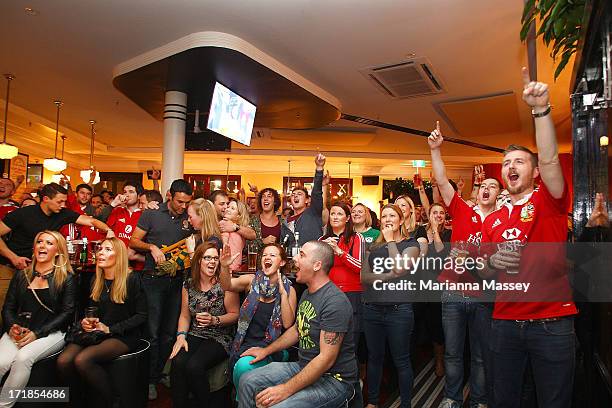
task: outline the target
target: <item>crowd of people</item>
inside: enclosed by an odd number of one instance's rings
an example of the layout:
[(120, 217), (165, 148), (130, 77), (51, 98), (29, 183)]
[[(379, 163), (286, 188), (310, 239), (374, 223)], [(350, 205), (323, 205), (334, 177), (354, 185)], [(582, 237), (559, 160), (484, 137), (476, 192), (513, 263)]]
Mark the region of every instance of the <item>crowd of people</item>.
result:
[[(88, 183), (72, 189), (53, 183), (43, 186), (36, 197), (25, 197), (20, 208), (8, 200), (15, 188), (7, 178), (0, 181), (2, 267), (13, 275), (2, 310), (4, 333), (0, 340), (0, 373), (7, 376), (3, 389), (24, 388), (35, 362), (62, 350), (57, 359), (59, 378), (71, 387), (71, 406), (113, 406), (114, 394), (105, 363), (136, 349), (140, 338), (150, 341), (149, 399), (156, 399), (159, 382), (171, 386), (173, 407), (210, 406), (209, 378), (219, 365), (226, 364), (239, 407), (303, 407), (378, 406), (386, 351), (396, 368), (402, 408), (411, 406), (413, 384), (412, 347), (416, 319), (424, 319), (432, 343), (436, 374), (446, 381), (441, 408), (462, 407), (465, 357), (469, 356), (470, 407), (518, 407), (527, 366), (531, 370), (540, 407), (570, 407), (574, 372), (573, 317), (576, 313), (563, 263), (553, 261), (562, 253), (534, 254), (526, 245), (535, 242), (565, 242), (569, 191), (560, 166), (547, 86), (530, 80), (525, 71), (523, 101), (533, 109), (538, 157), (526, 147), (511, 145), (503, 155), (502, 182), (476, 170), (473, 194), (466, 199), (447, 177), (441, 151), (443, 137), (438, 123), (428, 139), (433, 171), (433, 203), (417, 183), (420, 206), (407, 194), (380, 208), (380, 217), (363, 203), (325, 202), (329, 174), (324, 174), (325, 155), (316, 154), (313, 189), (295, 188), (289, 198), (290, 208), (281, 208), (281, 199), (275, 188), (250, 189), (258, 194), (255, 208), (219, 189), (206, 198), (195, 198), (191, 185), (183, 179), (174, 180), (165, 196), (129, 181), (117, 196), (108, 191), (96, 196)], [(402, 291), (378, 291), (376, 284), (391, 286), (405, 280), (456, 283), (542, 281), (542, 274), (554, 281), (556, 293), (568, 293), (567, 300), (518, 302), (498, 294), (486, 299), (482, 290), (439, 290), (419, 302)], [(77, 285), (70, 252), (75, 240), (99, 241), (87, 305), (77, 302)], [(459, 271), (459, 259), (486, 257), (482, 270)], [(419, 271), (420, 259), (452, 259), (451, 265)], [(249, 247), (257, 252), (256, 270), (248, 270)], [(15, 402), (2, 392), (0, 406), (12, 406)], [(362, 386), (367, 385), (366, 401), (362, 401)], [(469, 338), (469, 355), (465, 351), (465, 341)]]

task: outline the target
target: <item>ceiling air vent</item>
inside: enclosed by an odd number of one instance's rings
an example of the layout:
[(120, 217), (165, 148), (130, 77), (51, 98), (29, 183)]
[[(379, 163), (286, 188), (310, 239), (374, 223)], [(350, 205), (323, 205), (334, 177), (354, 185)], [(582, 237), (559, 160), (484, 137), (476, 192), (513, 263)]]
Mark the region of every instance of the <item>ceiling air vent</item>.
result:
[(380, 90), (387, 95), (399, 99), (442, 93), (446, 91), (440, 79), (435, 76), (430, 62), (424, 56), (406, 61), (361, 69), (360, 72)]

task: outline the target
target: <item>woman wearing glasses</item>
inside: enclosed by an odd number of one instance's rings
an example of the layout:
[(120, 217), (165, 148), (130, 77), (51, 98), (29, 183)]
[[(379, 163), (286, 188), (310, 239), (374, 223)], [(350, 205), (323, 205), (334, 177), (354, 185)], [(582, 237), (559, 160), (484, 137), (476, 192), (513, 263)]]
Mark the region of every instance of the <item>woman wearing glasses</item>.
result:
[(194, 395), (198, 407), (208, 407), (210, 391), (208, 377), (208, 370), (216, 366), (228, 357), (230, 344), (233, 338), (235, 324), (238, 318), (239, 297), (236, 293), (223, 291), (219, 282), (220, 264), (218, 247), (213, 242), (203, 242), (195, 251), (191, 264), (191, 277), (185, 281), (182, 291), (181, 311), (177, 332), (177, 338), (170, 357), (173, 361), (171, 371), (173, 408), (188, 407), (188, 396), (191, 391)]

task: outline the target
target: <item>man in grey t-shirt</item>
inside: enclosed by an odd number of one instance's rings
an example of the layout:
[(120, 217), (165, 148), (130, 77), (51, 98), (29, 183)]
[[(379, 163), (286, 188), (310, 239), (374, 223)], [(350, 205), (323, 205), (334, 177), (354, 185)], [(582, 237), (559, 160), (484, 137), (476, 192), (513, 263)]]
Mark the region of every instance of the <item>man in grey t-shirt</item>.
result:
[(242, 354), (254, 356), (252, 364), (265, 359), (270, 355), (285, 349), (299, 342), (299, 362), (271, 363), (263, 367), (244, 373), (238, 385), (239, 407), (289, 407), (294, 408), (318, 406), (339, 406), (353, 396), (354, 387), (358, 380), (358, 374), (352, 329), (352, 307), (346, 296), (330, 280), (328, 275), (335, 258), (330, 246), (323, 242), (310, 241), (303, 245), (298, 256), (294, 258), (297, 266), (297, 281), (306, 285), (308, 289), (303, 294), (298, 307), (296, 323), (274, 342), (265, 348), (251, 348)]

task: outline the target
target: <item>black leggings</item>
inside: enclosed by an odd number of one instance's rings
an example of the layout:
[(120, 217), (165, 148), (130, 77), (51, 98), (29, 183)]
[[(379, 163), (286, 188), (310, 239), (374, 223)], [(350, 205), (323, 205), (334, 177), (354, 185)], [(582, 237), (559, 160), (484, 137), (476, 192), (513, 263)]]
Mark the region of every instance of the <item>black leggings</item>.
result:
[(216, 366), (229, 356), (221, 344), (214, 340), (187, 335), (188, 352), (183, 349), (173, 358), (171, 369), (172, 399), (174, 408), (179, 408), (188, 407), (188, 401), (189, 393), (192, 392), (196, 398), (195, 407), (208, 407), (210, 402), (209, 399), (210, 390), (208, 376), (208, 370)]
[[(97, 345), (85, 347), (75, 344), (68, 344), (57, 360), (58, 370), (64, 381), (70, 385), (71, 389), (70, 399), (73, 407), (85, 406), (92, 407), (112, 407), (113, 399), (113, 390), (111, 381), (106, 371), (100, 363), (106, 363), (129, 351), (128, 346), (120, 340), (110, 338)], [(79, 390), (79, 376), (94, 391), (90, 394), (91, 400), (85, 404)]]

